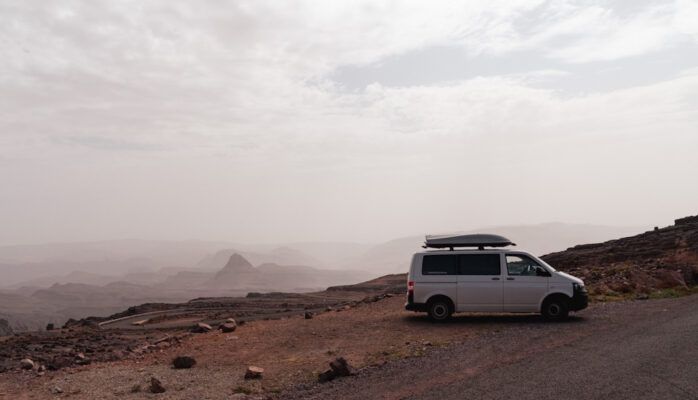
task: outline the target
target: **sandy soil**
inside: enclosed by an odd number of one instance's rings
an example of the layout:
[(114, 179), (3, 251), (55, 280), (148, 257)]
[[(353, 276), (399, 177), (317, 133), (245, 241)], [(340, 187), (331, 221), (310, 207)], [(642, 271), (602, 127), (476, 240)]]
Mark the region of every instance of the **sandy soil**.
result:
[[(264, 392), (272, 394), (299, 383), (316, 381), (318, 373), (326, 369), (329, 361), (341, 355), (356, 367), (379, 364), (395, 358), (420, 355), (434, 347), (465, 340), (489, 329), (488, 324), (479, 324), (471, 327), (459, 325), (443, 325), (436, 328), (422, 315), (402, 311), (404, 300), (400, 295), (374, 303), (362, 304), (341, 312), (332, 311), (320, 314), (308, 320), (299, 315), (288, 319), (249, 322), (230, 334), (216, 332), (197, 335), (175, 348), (166, 349), (137, 361), (131, 360), (99, 364), (46, 373), (40, 377), (35, 372), (13, 371), (0, 375), (0, 398), (17, 399), (67, 398), (76, 399), (153, 398), (182, 399), (200, 398), (224, 399), (237, 392)], [(177, 355), (191, 355), (197, 360), (197, 365), (189, 370), (173, 370), (170, 360)], [(247, 381), (243, 379), (246, 367), (252, 365), (263, 367), (265, 371), (263, 380)], [(152, 376), (157, 377), (168, 390), (163, 396), (147, 393), (148, 382)]]
[[(15, 370), (0, 374), (0, 399), (229, 399), (234, 393), (262, 393), (273, 398), (305, 398), (311, 394), (317, 398), (324, 398), (324, 391), (362, 382), (363, 376), (371, 376), (372, 371), (403, 371), (402, 363), (420, 366), (432, 358), (437, 364), (457, 349), (464, 353), (452, 362), (474, 357), (480, 360), (481, 369), (486, 370), (496, 364), (513, 362), (530, 355), (530, 351), (519, 352), (515, 357), (492, 357), (503, 352), (488, 339), (493, 335), (507, 339), (496, 343), (511, 343), (515, 348), (526, 341), (525, 349), (559, 347), (583, 337), (592, 337), (600, 332), (618, 330), (626, 315), (637, 315), (637, 320), (643, 320), (647, 306), (658, 312), (665, 312), (665, 300), (606, 303), (598, 303), (572, 317), (568, 324), (545, 323), (539, 315), (461, 315), (450, 323), (432, 324), (425, 315), (403, 311), (403, 296), (395, 296), (371, 303), (362, 303), (348, 310), (324, 312), (307, 321), (300, 315), (278, 320), (259, 320), (246, 323), (232, 333), (214, 332), (194, 335), (174, 347), (163, 349), (139, 359), (95, 364), (46, 373), (38, 377), (36, 371)], [(345, 357), (351, 365), (364, 371), (359, 376), (324, 385), (317, 385), (317, 374), (327, 369), (329, 361), (339, 356)], [(170, 361), (177, 355), (192, 355), (197, 361), (196, 367), (188, 370), (174, 370)], [(246, 381), (243, 376), (248, 365), (265, 368), (263, 379)], [(158, 378), (167, 390), (164, 394), (148, 393), (150, 377)], [(398, 389), (412, 385), (413, 379), (401, 383), (393, 379)], [(344, 391), (335, 391), (330, 397), (342, 398)], [(435, 382), (447, 376), (435, 376)], [(542, 347), (535, 343), (548, 343)]]

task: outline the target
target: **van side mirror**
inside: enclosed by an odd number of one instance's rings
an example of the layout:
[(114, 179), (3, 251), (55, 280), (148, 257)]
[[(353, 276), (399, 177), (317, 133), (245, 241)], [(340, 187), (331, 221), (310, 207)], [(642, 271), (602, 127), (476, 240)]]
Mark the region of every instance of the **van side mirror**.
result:
[(550, 277), (551, 275), (548, 271), (541, 268), (537, 268), (536, 271), (536, 276), (545, 277)]

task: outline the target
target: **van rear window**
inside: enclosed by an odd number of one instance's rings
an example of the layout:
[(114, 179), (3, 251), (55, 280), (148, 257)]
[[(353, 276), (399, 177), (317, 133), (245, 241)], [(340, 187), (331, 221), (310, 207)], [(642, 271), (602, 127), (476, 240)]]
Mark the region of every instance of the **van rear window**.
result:
[(457, 255), (426, 255), (423, 257), (422, 268), (422, 275), (456, 275), (458, 270), (457, 263)]
[(469, 254), (467, 255), (460, 255), (460, 275), (501, 275), (500, 254)]

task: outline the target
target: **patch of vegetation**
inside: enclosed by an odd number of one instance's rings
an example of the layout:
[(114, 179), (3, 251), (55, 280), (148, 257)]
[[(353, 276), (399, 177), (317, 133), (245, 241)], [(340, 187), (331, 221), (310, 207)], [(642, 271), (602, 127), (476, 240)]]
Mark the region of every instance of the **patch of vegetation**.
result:
[(639, 292), (620, 293), (612, 290), (602, 292), (598, 291), (592, 291), (590, 294), (590, 302), (609, 302), (642, 299), (643, 294), (645, 299), (652, 299), (675, 298), (681, 297), (693, 294), (698, 294), (698, 285), (687, 288), (679, 287), (656, 290), (649, 293)]
[(685, 288), (680, 287), (658, 290), (650, 293), (649, 298), (652, 299), (676, 298), (698, 293), (698, 286), (693, 286), (695, 287)]

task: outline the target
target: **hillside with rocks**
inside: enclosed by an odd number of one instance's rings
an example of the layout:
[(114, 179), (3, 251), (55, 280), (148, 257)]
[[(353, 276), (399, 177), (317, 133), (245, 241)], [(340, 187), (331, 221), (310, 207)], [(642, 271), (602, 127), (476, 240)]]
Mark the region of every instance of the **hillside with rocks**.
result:
[[(359, 371), (373, 370), (395, 361), (421, 357), (439, 348), (504, 331), (512, 338), (520, 338), (520, 331), (539, 330), (544, 337), (554, 337), (557, 331), (579, 324), (543, 324), (539, 316), (464, 316), (437, 329), (422, 316), (403, 310), (406, 274), (394, 274), (352, 285), (332, 286), (323, 291), (299, 293), (277, 292), (253, 292), (237, 297), (202, 296), (183, 303), (152, 302), (131, 307), (108, 317), (93, 317), (69, 321), (63, 326), (49, 324), (44, 331), (15, 334), (0, 322), (6, 336), (0, 338), (0, 394), (15, 396), (32, 392), (37, 397), (66, 394), (78, 399), (90, 399), (112, 393), (117, 397), (151, 398), (156, 393), (166, 393), (165, 398), (280, 398), (276, 394), (293, 388), (321, 390), (324, 382), (353, 376)], [(576, 314), (573, 320), (585, 324), (588, 320), (602, 327), (632, 309), (639, 315), (647, 302), (603, 302), (616, 294), (643, 299), (666, 288), (687, 294), (695, 284), (698, 261), (698, 216), (677, 219), (674, 225), (633, 236), (595, 244), (581, 245), (542, 257), (556, 268), (584, 278), (594, 294), (590, 308)], [(206, 277), (232, 284), (241, 284), (240, 276), (247, 280), (247, 285), (267, 273), (279, 273), (280, 266), (269, 264), (255, 267), (241, 255), (232, 254), (222, 269)], [(317, 273), (312, 267), (290, 268), (293, 273)], [(660, 304), (653, 309), (660, 310), (666, 307)], [(598, 329), (586, 327), (590, 334)]]
[(675, 220), (674, 225), (654, 230), (633, 236), (600, 243), (579, 245), (560, 252), (552, 253), (541, 257), (548, 263), (557, 269), (582, 278), (589, 287), (591, 292), (601, 295), (610, 294), (630, 294), (645, 295), (657, 290), (674, 288), (685, 289), (698, 283), (698, 216), (691, 216)]

